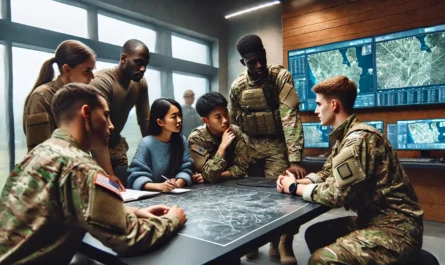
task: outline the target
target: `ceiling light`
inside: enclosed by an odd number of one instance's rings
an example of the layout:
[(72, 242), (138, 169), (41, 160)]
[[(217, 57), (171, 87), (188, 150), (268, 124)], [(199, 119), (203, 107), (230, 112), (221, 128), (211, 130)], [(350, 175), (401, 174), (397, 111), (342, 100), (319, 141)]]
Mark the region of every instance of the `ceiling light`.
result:
[(266, 3), (258, 6), (247, 9), (225, 16), (226, 19), (242, 14), (250, 12), (256, 10), (266, 7), (281, 3), (279, 2), (281, 1), (274, 1), (272, 2)]

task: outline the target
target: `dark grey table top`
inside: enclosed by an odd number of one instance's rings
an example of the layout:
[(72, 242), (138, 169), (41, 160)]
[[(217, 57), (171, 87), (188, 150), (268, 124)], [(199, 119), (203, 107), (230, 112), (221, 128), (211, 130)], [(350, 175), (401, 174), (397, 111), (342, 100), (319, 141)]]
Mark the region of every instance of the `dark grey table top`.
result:
[(252, 250), (265, 244), (275, 237), (285, 233), (297, 233), (300, 225), (320, 215), (330, 209), (320, 205), (306, 202), (300, 198), (278, 193), (275, 188), (275, 181), (262, 178), (248, 178), (240, 180), (232, 180), (215, 184), (194, 185), (191, 192), (180, 194), (164, 194), (145, 200), (128, 203), (127, 205), (138, 206), (148, 206), (162, 203), (170, 206), (176, 204), (184, 208), (188, 218), (186, 226), (169, 242), (147, 254), (135, 257), (118, 257), (100, 251), (103, 247), (93, 242), (92, 245), (83, 244), (80, 250), (102, 262), (112, 264), (218, 264), (239, 260), (239, 258)]

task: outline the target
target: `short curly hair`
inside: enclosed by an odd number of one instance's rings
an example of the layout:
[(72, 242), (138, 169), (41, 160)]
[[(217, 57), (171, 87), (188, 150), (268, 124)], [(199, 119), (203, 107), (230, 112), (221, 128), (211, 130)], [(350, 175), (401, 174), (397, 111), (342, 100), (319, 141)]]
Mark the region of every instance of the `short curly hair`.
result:
[(252, 34), (247, 34), (238, 39), (237, 44), (236, 42), (236, 47), (239, 53), (243, 58), (245, 54), (253, 52), (262, 52), (264, 51), (264, 47), (261, 39), (258, 35)]

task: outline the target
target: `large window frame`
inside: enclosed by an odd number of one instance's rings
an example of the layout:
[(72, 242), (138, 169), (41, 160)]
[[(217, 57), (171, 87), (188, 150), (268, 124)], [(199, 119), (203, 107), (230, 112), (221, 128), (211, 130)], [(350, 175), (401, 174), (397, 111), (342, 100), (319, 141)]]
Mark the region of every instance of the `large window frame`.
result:
[[(212, 61), (213, 47), (217, 47), (216, 39), (208, 38), (200, 34), (155, 20), (142, 14), (120, 9), (110, 5), (100, 5), (95, 2), (80, 0), (53, 0), (61, 3), (87, 9), (87, 16), (88, 38), (84, 38), (13, 22), (11, 20), (11, 0), (0, 0), (1, 8), (0, 28), (5, 29), (0, 32), (0, 43), (4, 45), (5, 52), (4, 67), (5, 82), (4, 87), (5, 99), (0, 99), (6, 108), (6, 126), (7, 134), (6, 138), (8, 150), (9, 169), (12, 170), (17, 161), (15, 157), (15, 131), (13, 105), (13, 98), (12, 47), (20, 47), (33, 49), (38, 51), (53, 52), (62, 41), (69, 39), (79, 40), (89, 46), (96, 52), (98, 60), (109, 62), (118, 62), (121, 48), (122, 47), (98, 41), (98, 14), (102, 15), (147, 28), (156, 31), (156, 39), (155, 52), (150, 52), (151, 58), (149, 68), (161, 72), (161, 97), (174, 97), (174, 91), (172, 78), (173, 72), (196, 76), (205, 77), (208, 83), (207, 91), (218, 91), (218, 82), (214, 82), (218, 77), (218, 68), (213, 65)], [(201, 64), (172, 57), (172, 46), (171, 39), (173, 35), (207, 45), (207, 64)]]

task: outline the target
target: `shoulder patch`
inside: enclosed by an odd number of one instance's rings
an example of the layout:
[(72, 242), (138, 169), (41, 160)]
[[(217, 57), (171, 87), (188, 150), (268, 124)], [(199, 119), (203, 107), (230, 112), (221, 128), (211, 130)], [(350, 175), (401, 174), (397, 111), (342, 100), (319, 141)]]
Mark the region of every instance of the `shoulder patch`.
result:
[(95, 178), (94, 177), (94, 182), (95, 184), (104, 188), (116, 194), (121, 198), (122, 198), (119, 188), (119, 185), (101, 173), (97, 172)]
[(190, 149), (202, 155), (205, 155), (206, 153), (206, 149), (196, 144), (192, 144), (190, 148), (192, 148)]

